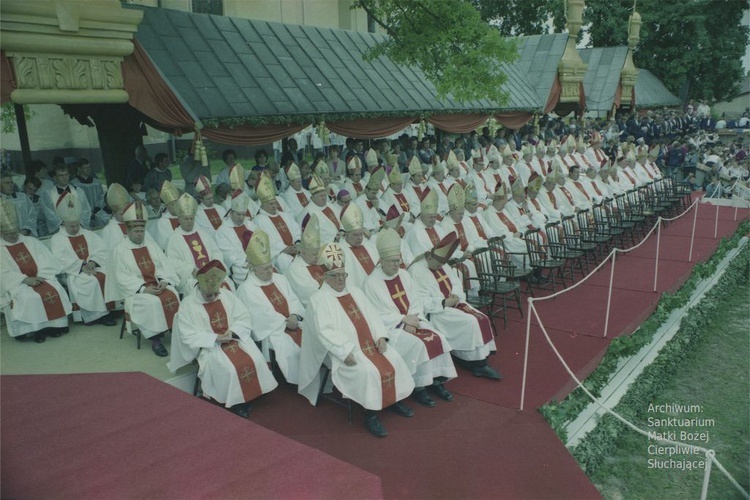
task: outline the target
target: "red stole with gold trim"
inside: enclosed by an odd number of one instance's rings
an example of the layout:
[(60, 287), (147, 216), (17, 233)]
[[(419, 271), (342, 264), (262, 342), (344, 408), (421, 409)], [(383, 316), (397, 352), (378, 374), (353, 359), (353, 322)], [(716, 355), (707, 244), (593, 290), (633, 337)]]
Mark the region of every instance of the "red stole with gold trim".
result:
[(569, 202), (572, 206), (575, 206), (573, 198), (570, 192), (563, 186), (559, 186), (560, 191), (565, 195)]
[(402, 212), (406, 213), (410, 211), (410, 207), (408, 202), (404, 194), (402, 193), (394, 193), (394, 196), (398, 202), (401, 208)]
[[(242, 349), (236, 339), (232, 339), (231, 341), (220, 345), (221, 349), (230, 361), (234, 367), (238, 377), (244, 400), (249, 401), (262, 395), (262, 390), (258, 379), (255, 365), (251, 356)], [(220, 299), (213, 302), (203, 304), (208, 317), (213, 333), (217, 334), (222, 334), (229, 329), (229, 325), (227, 315), (224, 307)]]
[(519, 233), (518, 229), (514, 223), (502, 212), (496, 212), (497, 215), (500, 220), (507, 226), (511, 233)]
[(426, 227), (425, 229), (433, 247), (437, 245), (440, 242), (440, 238), (437, 232), (434, 227)]
[(488, 239), (481, 223), (479, 220), (477, 215), (471, 215), (468, 217), (470, 221), (471, 220), (475, 227), (479, 236), (484, 240), (486, 241)]
[[(245, 241), (249, 242), (249, 237), (247, 240), (243, 240), (245, 233), (249, 232), (251, 237), (253, 233), (253, 232), (247, 228), (243, 223), (242, 225), (233, 227), (233, 229), (241, 243)], [(243, 250), (247, 250), (246, 249), (243, 245)]]
[[(146, 286), (154, 286), (158, 285), (158, 281), (155, 275), (156, 270), (147, 247), (133, 248), (131, 250), (143, 280)], [(160, 294), (154, 296), (161, 301), (164, 314), (168, 329), (172, 328), (174, 317), (179, 307), (179, 301), (175, 293), (168, 289), (164, 289)]]
[(199, 269), (209, 262), (209, 257), (205, 251), (205, 247), (199, 234), (196, 230), (193, 234), (183, 235), (183, 237), (191, 253), (196, 268)]
[(588, 194), (583, 186), (580, 181), (574, 181), (574, 184), (579, 190), (586, 198), (589, 202), (591, 199), (589, 194)]
[(373, 340), (372, 334), (368, 324), (350, 293), (337, 298), (345, 313), (354, 326), (358, 338), (360, 349), (369, 361), (373, 364), (380, 374), (382, 395), (382, 407), (385, 408), (392, 405), (396, 402), (395, 369), (388, 359), (382, 354), (378, 350)]
[(218, 213), (216, 209), (212, 207), (208, 208), (203, 208), (209, 221), (215, 231), (221, 226), (222, 222), (221, 218)]
[(485, 344), (489, 343), (494, 338), (491, 325), (488, 316), (474, 309), (465, 303), (460, 303), (454, 308), (472, 316), (477, 319), (482, 337)]
[(558, 210), (556, 199), (552, 191), (547, 190), (547, 194), (551, 203), (552, 203), (554, 209)]
[[(49, 321), (61, 318), (66, 316), (62, 301), (58, 292), (51, 284), (45, 280), (36, 286), (29, 288), (40, 296), (47, 318)], [(24, 243), (6, 246), (6, 247), (14, 261), (18, 265), (20, 272), (28, 277), (37, 278), (38, 268), (28, 249)]]
[(452, 283), (448, 274), (441, 268), (434, 270), (430, 270), (436, 280), (441, 292), (443, 297), (447, 299), (450, 295), (452, 291)]
[(324, 274), (325, 272), (321, 265), (307, 265), (307, 269), (311, 276), (320, 284), (322, 284), (324, 280)]
[(340, 223), (332, 209), (330, 207), (326, 206), (322, 211), (322, 212), (330, 221), (337, 229), (340, 228)]
[(350, 249), (365, 272), (369, 276), (373, 271), (375, 266), (369, 253), (367, 249), (364, 245), (357, 246), (359, 247), (349, 246)]
[(304, 192), (295, 192), (297, 198), (302, 207), (306, 207), (308, 205), (309, 201), (309, 200)]
[(462, 251), (465, 251), (468, 247), (468, 243), (462, 223), (456, 223), (455, 226), (460, 242), (460, 246)]
[[(392, 279), (384, 281), (391, 297), (391, 298), (401, 314), (407, 315), (409, 310), (410, 302), (401, 281), (400, 276), (397, 275)], [(418, 338), (424, 343), (428, 353), (429, 359), (433, 359), (438, 356), (444, 353), (441, 340), (436, 333), (428, 329), (418, 328), (415, 333), (410, 333)]]
[(279, 234), (283, 242), (286, 246), (290, 246), (294, 244), (294, 242), (291, 233), (284, 220), (280, 215), (274, 215), (269, 217), (272, 223)]
[[(69, 241), (78, 258), (86, 262), (89, 260), (89, 252), (87, 242), (84, 235), (77, 235), (75, 236), (68, 236)], [(103, 295), (104, 293), (106, 277), (104, 273), (97, 271), (94, 276), (99, 283)], [(106, 303), (107, 310), (112, 310), (115, 306), (115, 302), (111, 301)]]
[[(285, 319), (290, 316), (288, 302), (285, 296), (281, 294), (274, 283), (260, 286), (261, 289), (266, 297), (269, 301), (276, 312), (282, 315)], [(301, 347), (302, 328), (299, 328), (292, 330), (285, 328), (285, 333), (290, 336), (297, 345)]]

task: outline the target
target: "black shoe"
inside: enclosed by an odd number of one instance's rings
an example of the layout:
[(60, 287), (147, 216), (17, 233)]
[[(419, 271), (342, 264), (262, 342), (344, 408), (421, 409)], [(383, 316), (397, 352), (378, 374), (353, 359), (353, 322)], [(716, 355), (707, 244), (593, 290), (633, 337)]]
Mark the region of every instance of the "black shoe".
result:
[(414, 414), (413, 410), (403, 403), (399, 401), (395, 403), (389, 407), (392, 411), (401, 416), (406, 417), (412, 417)]
[(50, 337), (54, 338), (58, 338), (62, 336), (62, 332), (59, 330), (55, 330), (52, 330), (49, 334)]
[(168, 352), (167, 350), (161, 342), (157, 343), (153, 343), (152, 346), (152, 350), (157, 356), (162, 357), (166, 357), (168, 356)]
[(365, 424), (366, 427), (370, 433), (377, 437), (385, 437), (389, 434), (380, 421), (378, 417), (374, 412), (366, 417)]
[(228, 409), (233, 413), (243, 418), (247, 419), (249, 416), (249, 407), (247, 403), (235, 405)]
[(432, 384), (431, 388), (436, 395), (442, 399), (446, 401), (452, 401), (454, 398), (453, 394), (446, 389), (442, 383)]
[(111, 314), (107, 314), (109, 315), (106, 315), (100, 319), (100, 323), (105, 326), (115, 326), (117, 325), (117, 321), (113, 318)]
[(25, 334), (24, 334), (14, 337), (16, 341), (24, 341), (27, 339), (27, 335)]
[(477, 377), (484, 377), (489, 378), (495, 380), (502, 380), (502, 375), (498, 372), (488, 365), (485, 365), (480, 367), (476, 367), (472, 369), (472, 374)]
[(38, 343), (42, 343), (45, 342), (46, 338), (45, 334), (41, 332), (36, 332), (34, 335), (34, 342)]
[(426, 390), (423, 388), (415, 391), (412, 396), (415, 401), (424, 406), (429, 407), (436, 407), (436, 402), (428, 395)]

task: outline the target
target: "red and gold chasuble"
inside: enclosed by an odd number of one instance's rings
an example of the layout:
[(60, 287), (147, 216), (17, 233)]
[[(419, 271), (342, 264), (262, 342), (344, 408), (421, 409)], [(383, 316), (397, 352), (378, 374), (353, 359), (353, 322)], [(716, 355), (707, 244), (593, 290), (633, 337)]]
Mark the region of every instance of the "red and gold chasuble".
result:
[(363, 269), (368, 276), (371, 274), (375, 266), (370, 255), (368, 251), (363, 245), (357, 247), (351, 246), (349, 247), (352, 252)]
[(215, 231), (221, 226), (222, 222), (221, 218), (218, 213), (216, 209), (212, 207), (208, 208), (203, 208), (209, 221)]
[[(410, 302), (400, 278), (397, 274), (393, 279), (384, 281), (391, 297), (391, 298), (401, 314), (407, 315), (409, 310)], [(418, 338), (424, 343), (428, 353), (429, 359), (433, 359), (438, 356), (444, 353), (441, 340), (435, 332), (427, 329), (418, 328), (415, 333), (410, 333)]]
[[(135, 260), (144, 282), (148, 286), (154, 286), (158, 285), (158, 281), (155, 275), (155, 266), (152, 260), (147, 247), (131, 249)], [(160, 294), (154, 296), (161, 300), (163, 310), (168, 328), (171, 329), (173, 324), (173, 319), (179, 308), (179, 301), (175, 293), (168, 289), (164, 289)]]
[(279, 234), (283, 242), (286, 246), (290, 246), (294, 244), (294, 242), (290, 231), (282, 217), (278, 215), (268, 216)]
[[(68, 236), (69, 241), (78, 258), (88, 263), (89, 253), (87, 242), (83, 235), (79, 235), (75, 236)], [(99, 283), (103, 295), (104, 293), (106, 275), (101, 272), (96, 272), (95, 277)], [(111, 301), (106, 303), (107, 310), (113, 310), (115, 306), (115, 302)]]
[(306, 207), (308, 205), (309, 201), (309, 200), (304, 192), (295, 192), (297, 198), (302, 207)]
[[(466, 303), (461, 302), (453, 308), (470, 315), (476, 318), (478, 322), (483, 340), (485, 344), (494, 339), (490, 321), (488, 317), (480, 312), (472, 308)], [(431, 271), (437, 282), (443, 296), (446, 300), (451, 295), (452, 285), (450, 278), (441, 268)]]
[(394, 196), (398, 202), (403, 213), (406, 213), (410, 211), (410, 207), (408, 202), (404, 194), (402, 193), (394, 193)]
[[(260, 287), (266, 297), (269, 301), (276, 312), (280, 314), (286, 319), (290, 316), (287, 298), (282, 294), (280, 292), (274, 283), (271, 283)], [(285, 333), (290, 336), (297, 345), (301, 347), (302, 328), (293, 329), (285, 328)]]
[[(42, 281), (39, 285), (29, 288), (40, 296), (46, 314), (47, 320), (51, 321), (66, 316), (62, 301), (58, 292), (53, 286), (46, 281)], [(14, 261), (18, 266), (21, 273), (28, 277), (37, 277), (38, 268), (33, 258), (24, 243), (18, 243), (6, 247)]]
[(209, 257), (206, 251), (205, 246), (198, 232), (197, 231), (191, 234), (183, 236), (193, 258), (196, 268), (199, 269), (209, 262)]
[(442, 268), (440, 268), (435, 270), (431, 270), (431, 272), (435, 278), (442, 294), (445, 299), (449, 297), (452, 291), (452, 283), (448, 274), (444, 272)]
[[(221, 344), (221, 348), (234, 367), (239, 380), (244, 399), (249, 401), (262, 395), (262, 390), (258, 379), (254, 362), (251, 356), (242, 349), (235, 338), (229, 342)], [(213, 333), (217, 334), (222, 334), (229, 329), (229, 324), (226, 312), (222, 303), (219, 299), (212, 302), (203, 304), (209, 319)]]
[(362, 313), (354, 300), (349, 293), (338, 298), (339, 303), (354, 326), (357, 333), (360, 349), (369, 361), (373, 364), (380, 374), (382, 395), (382, 407), (385, 408), (392, 405), (396, 402), (395, 369), (388, 359), (382, 354), (378, 350), (373, 340), (372, 334), (368, 324)]

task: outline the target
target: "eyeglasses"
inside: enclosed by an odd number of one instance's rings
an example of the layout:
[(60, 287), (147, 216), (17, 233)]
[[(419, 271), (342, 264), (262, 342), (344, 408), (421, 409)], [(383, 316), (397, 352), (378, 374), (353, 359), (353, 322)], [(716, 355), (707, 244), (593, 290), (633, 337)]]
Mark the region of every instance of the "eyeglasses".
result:
[(395, 265), (399, 265), (403, 263), (403, 259), (401, 258), (397, 258), (399, 259), (383, 259), (382, 262), (388, 264)]
[(328, 272), (330, 273), (325, 273), (326, 276), (333, 279), (344, 279), (349, 276), (347, 272), (340, 273), (336, 272), (337, 273), (332, 273)]

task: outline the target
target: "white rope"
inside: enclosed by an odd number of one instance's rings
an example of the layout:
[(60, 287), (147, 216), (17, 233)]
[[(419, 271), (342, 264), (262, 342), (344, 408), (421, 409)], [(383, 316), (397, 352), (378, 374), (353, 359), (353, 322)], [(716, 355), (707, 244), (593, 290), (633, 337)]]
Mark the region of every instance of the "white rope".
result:
[(693, 207), (697, 205), (698, 201), (699, 200), (695, 200), (685, 211), (678, 215), (672, 218), (666, 218), (662, 217), (660, 218), (664, 221), (670, 222), (681, 218), (689, 212), (690, 212)]
[[(730, 481), (746, 498), (750, 499), (750, 495), (737, 482), (726, 470), (715, 457), (715, 451), (700, 446), (666, 439), (655, 435), (650, 437), (648, 432), (641, 429), (607, 407), (586, 388), (569, 367), (552, 341), (542, 322), (534, 305), (531, 299), (529, 301), (529, 309), (533, 312), (546, 339), (551, 348), (566, 371), (580, 389), (596, 404), (603, 410), (615, 418), (634, 431), (648, 438), (661, 442), (678, 446), (690, 447), (694, 450), (699, 450), (706, 454), (707, 459), (716, 464), (719, 469)], [(707, 488), (707, 482), (704, 486)]]

